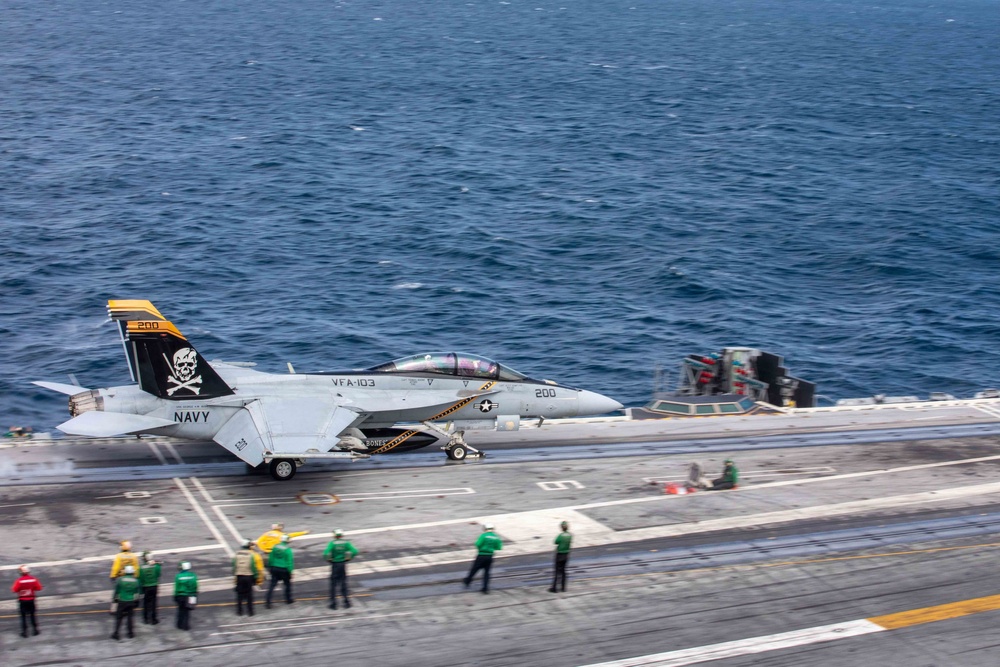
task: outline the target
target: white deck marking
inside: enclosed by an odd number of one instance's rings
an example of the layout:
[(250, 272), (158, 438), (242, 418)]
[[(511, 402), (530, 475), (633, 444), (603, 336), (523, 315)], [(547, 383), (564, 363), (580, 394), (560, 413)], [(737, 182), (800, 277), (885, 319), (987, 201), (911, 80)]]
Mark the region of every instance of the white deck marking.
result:
[(0, 505), (0, 508), (17, 507), (21, 507), (32, 506), (36, 504), (37, 503), (19, 503), (21, 504), (16, 504)]
[(173, 444), (169, 442), (164, 442), (163, 445), (178, 463), (182, 465), (186, 463), (175, 449)]
[[(239, 532), (218, 506), (213, 505), (212, 509), (226, 528), (234, 538), (237, 544), (242, 544), (246, 537), (242, 536)], [(198, 478), (195, 477), (191, 479), (192, 484), (196, 487), (205, 499), (210, 503), (214, 502), (211, 495), (207, 491)]]
[(146, 439), (146, 443), (152, 452), (159, 461), (161, 465), (169, 465), (166, 459), (160, 451), (158, 445), (154, 442)]
[[(54, 567), (84, 563), (107, 561), (115, 560), (116, 554), (112, 555), (85, 557), (55, 561), (25, 563), (30, 567), (35, 568)], [(219, 549), (225, 548), (219, 544), (213, 544), (211, 545), (203, 545), (151, 551), (152, 555), (167, 555)], [(0, 567), (0, 571), (7, 571), (19, 569), (20, 565), (4, 565)]]
[(586, 486), (575, 480), (561, 480), (559, 481), (536, 482), (536, 485), (544, 491), (551, 491), (566, 490), (571, 488), (576, 489), (584, 489)]
[(977, 409), (994, 418), (1000, 419), (1000, 410), (996, 406), (990, 405), (977, 405), (976, 408)]
[(885, 631), (887, 629), (867, 620), (856, 620), (847, 622), (711, 645), (607, 662), (590, 664), (584, 667), (676, 667), (740, 656), (768, 652), (785, 648), (808, 645)]
[[(476, 494), (475, 490), (468, 487), (461, 488), (437, 489), (428, 489), (379, 493), (377, 492), (350, 494), (337, 494), (336, 496), (341, 502), (356, 501), (390, 500), (408, 498), (463, 495)], [(281, 504), (299, 504), (303, 502), (299, 499), (287, 500), (287, 496), (279, 499), (275, 498), (255, 499), (246, 502), (224, 500), (219, 502), (219, 507), (225, 508)], [(315, 493), (302, 495), (331, 495)]]
[(205, 512), (199, 503), (180, 478), (172, 478), (177, 485), (206, 525), (231, 559), (235, 554), (218, 529)]

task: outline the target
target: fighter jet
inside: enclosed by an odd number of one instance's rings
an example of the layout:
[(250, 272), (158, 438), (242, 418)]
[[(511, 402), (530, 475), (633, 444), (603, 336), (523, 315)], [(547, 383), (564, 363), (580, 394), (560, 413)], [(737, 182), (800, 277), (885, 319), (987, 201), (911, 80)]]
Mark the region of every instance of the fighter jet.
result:
[(145, 434), (214, 441), (255, 469), (267, 466), (273, 478), (287, 481), (307, 459), (367, 458), (373, 455), (416, 449), (445, 438), (444, 451), (452, 461), (483, 454), (465, 443), (464, 432), (477, 429), (518, 430), (522, 420), (605, 414), (623, 408), (619, 402), (597, 393), (530, 377), (479, 355), (450, 352), (413, 355), (363, 370), (305, 373), (273, 374), (253, 370), (252, 364), (205, 360), (183, 334), (147, 300), (109, 300), (107, 313), (117, 322), (134, 385), (95, 389), (39, 380), (36, 385), (68, 395), (71, 419), (56, 427), (67, 434), (99, 437)]

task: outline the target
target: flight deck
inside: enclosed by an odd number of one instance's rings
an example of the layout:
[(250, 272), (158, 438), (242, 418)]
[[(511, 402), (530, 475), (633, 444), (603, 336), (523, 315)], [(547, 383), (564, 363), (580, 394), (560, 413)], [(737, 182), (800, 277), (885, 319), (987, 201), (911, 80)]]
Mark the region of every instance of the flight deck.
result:
[[(5, 665), (155, 661), (213, 665), (229, 660), (252, 665), (293, 658), (307, 664), (336, 654), (338, 664), (435, 665), (483, 664), (629, 665), (935, 664), (992, 665), (998, 589), (991, 584), (1000, 537), (1000, 400), (982, 400), (788, 410), (780, 414), (634, 421), (614, 417), (523, 425), (518, 432), (470, 432), (470, 441), (488, 453), (482, 460), (448, 461), (431, 449), (355, 462), (309, 462), (291, 482), (249, 472), (214, 443), (182, 442), (162, 438), (4, 442), (0, 521), (12, 538), (0, 546), (0, 570), (13, 580), (18, 565), (28, 562), (46, 587), (39, 599), (41, 637), (22, 639), (16, 635), (16, 602), (0, 602)], [(158, 554), (169, 582), (180, 559), (190, 559), (203, 584), (189, 634), (174, 630), (170, 585), (161, 585), (161, 625), (137, 625), (136, 640), (111, 641), (109, 569), (120, 539)], [(263, 609), (252, 619), (236, 617), (228, 561), (242, 538), (255, 538), (277, 521), (310, 534), (294, 539), (296, 604)], [(334, 527), (342, 529), (362, 553), (349, 567), (355, 606), (345, 612), (326, 609), (329, 568), (320, 557)], [(460, 585), (474, 554), (471, 546), (487, 521), (503, 539), (489, 597)], [(669, 495), (663, 485), (684, 480), (689, 462), (698, 460), (712, 476), (729, 456), (738, 462), (742, 475), (737, 490)], [(567, 594), (549, 594), (553, 539), (564, 519), (575, 535)]]

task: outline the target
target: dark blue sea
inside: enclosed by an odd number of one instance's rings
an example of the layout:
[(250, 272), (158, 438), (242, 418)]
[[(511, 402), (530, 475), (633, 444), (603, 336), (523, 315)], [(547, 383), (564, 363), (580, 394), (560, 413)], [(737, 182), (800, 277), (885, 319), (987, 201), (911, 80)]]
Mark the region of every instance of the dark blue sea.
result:
[(487, 355), (529, 374), (607, 393), (630, 405), (647, 400), (657, 364), (672, 371), (681, 356), (736, 344), (782, 353), (793, 371), (831, 397), (947, 391), (963, 397), (1000, 382), (1000, 10), (997, 0), (424, 0), (418, 1), (0, 0), (0, 419), (46, 431), (67, 418), (65, 398), (29, 385), (35, 378), (65, 382), (72, 372), (86, 388), (129, 382), (116, 328), (104, 323), (107, 298), (149, 298), (210, 358), (257, 361), (261, 370), (360, 368), (421, 351), (458, 350)]

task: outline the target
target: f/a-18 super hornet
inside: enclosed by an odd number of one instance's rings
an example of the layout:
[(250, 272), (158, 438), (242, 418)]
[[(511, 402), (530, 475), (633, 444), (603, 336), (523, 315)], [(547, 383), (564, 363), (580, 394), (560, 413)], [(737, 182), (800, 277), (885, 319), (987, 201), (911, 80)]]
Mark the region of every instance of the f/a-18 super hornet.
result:
[(363, 370), (305, 373), (273, 374), (253, 370), (248, 363), (206, 362), (174, 324), (166, 320), (150, 302), (139, 300), (109, 300), (108, 315), (118, 323), (134, 385), (88, 390), (78, 386), (49, 382), (34, 382), (39, 386), (69, 395), (70, 420), (57, 427), (67, 434), (100, 437), (149, 434), (201, 440), (211, 439), (254, 468), (267, 464), (274, 479), (289, 480), (306, 459), (356, 458), (423, 447), (445, 437), (444, 450), (450, 459), (459, 460), (482, 454), (465, 443), (464, 431), (476, 429), (518, 430), (521, 420), (605, 414), (622, 408), (621, 403), (600, 394), (529, 377), (492, 360), (472, 354), (450, 353), (417, 354)]

